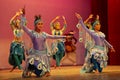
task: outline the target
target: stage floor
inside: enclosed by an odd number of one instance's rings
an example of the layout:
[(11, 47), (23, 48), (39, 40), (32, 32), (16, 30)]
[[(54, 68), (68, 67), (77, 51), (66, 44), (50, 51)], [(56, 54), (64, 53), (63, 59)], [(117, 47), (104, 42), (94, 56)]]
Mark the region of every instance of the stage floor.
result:
[(17, 69), (12, 72), (8, 72), (11, 70), (0, 70), (0, 80), (120, 80), (120, 66), (108, 66), (104, 69), (102, 73), (98, 74), (92, 73), (80, 73), (81, 66), (65, 66), (63, 67), (59, 68), (61, 69), (53, 69), (55, 68), (51, 67), (51, 76), (47, 77), (36, 78), (34, 74), (33, 77), (29, 78), (23, 78), (21, 77), (22, 71), (21, 71)]

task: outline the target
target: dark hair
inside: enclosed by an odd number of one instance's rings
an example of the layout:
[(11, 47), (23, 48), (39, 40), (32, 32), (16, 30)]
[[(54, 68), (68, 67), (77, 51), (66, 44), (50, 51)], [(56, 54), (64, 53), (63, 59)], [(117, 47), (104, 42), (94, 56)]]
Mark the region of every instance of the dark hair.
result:
[(25, 5), (23, 9), (22, 7), (22, 12), (24, 16), (25, 14)]
[(39, 19), (41, 19), (41, 15), (35, 15), (35, 21)]
[(35, 15), (34, 19), (35, 17), (34, 24), (35, 26), (40, 20), (41, 22), (41, 15)]

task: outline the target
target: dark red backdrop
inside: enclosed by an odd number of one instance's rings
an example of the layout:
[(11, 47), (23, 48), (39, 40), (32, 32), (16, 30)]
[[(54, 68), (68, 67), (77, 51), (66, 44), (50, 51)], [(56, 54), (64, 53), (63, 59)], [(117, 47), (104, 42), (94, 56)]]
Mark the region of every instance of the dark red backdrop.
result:
[(108, 20), (108, 34), (110, 42), (112, 43), (116, 50), (116, 53), (112, 53), (108, 54), (110, 55), (109, 63), (112, 65), (118, 65), (119, 64), (120, 66), (120, 0), (108, 0), (108, 17), (109, 15)]
[(112, 65), (120, 65), (120, 36), (119, 38), (120, 30), (119, 26), (120, 12), (120, 0), (92, 0), (92, 6), (91, 10), (92, 8), (92, 13), (97, 14), (101, 15), (100, 16), (101, 24), (102, 26), (101, 31), (102, 31), (106, 34), (106, 38), (114, 47), (116, 51), (116, 53), (113, 53), (109, 52), (109, 64)]

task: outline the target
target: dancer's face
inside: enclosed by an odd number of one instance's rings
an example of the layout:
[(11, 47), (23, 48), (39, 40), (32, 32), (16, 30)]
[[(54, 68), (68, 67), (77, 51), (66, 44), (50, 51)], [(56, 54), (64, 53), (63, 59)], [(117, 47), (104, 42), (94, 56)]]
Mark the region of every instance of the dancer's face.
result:
[(36, 24), (36, 28), (40, 30), (43, 28), (43, 22), (41, 21)]
[(56, 30), (60, 30), (60, 22), (56, 22), (54, 25), (54, 27)]
[(95, 25), (94, 29), (98, 31), (100, 30), (101, 26), (99, 23)]

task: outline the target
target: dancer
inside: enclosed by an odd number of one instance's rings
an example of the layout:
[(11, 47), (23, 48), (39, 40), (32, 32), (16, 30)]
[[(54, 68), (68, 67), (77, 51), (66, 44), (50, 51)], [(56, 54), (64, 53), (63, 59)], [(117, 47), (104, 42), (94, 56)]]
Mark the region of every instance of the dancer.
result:
[[(102, 69), (107, 66), (107, 62), (108, 58), (107, 53), (108, 52), (107, 48), (110, 48), (111, 50), (111, 52), (115, 52), (115, 50), (112, 45), (110, 45), (105, 39), (105, 37), (104, 32), (103, 34), (100, 30), (101, 24), (100, 26), (100, 22), (101, 21), (97, 20), (93, 23), (93, 26), (94, 32), (92, 32), (87, 28), (86, 27), (83, 22), (82, 17), (77, 13), (75, 13), (75, 14), (79, 21), (79, 23), (83, 29), (87, 32), (88, 32), (88, 33), (92, 38), (94, 41), (94, 46), (91, 48), (89, 57), (91, 62), (91, 63), (90, 67), (89, 72), (92, 72), (94, 69), (96, 73), (98, 73), (102, 72)], [(79, 25), (78, 27), (80, 27)]]
[(22, 9), (21, 9), (17, 12), (16, 13), (12, 18), (10, 21), (11, 28), (13, 32), (14, 36), (14, 40), (12, 42), (10, 46), (10, 51), (9, 60), (9, 64), (13, 66), (13, 67), (10, 72), (12, 72), (18, 65), (18, 69), (22, 70), (20, 69), (22, 69), (21, 63), (22, 65), (22, 60), (25, 60), (24, 50), (25, 52), (24, 47), (24, 45), (22, 39), (23, 31), (20, 25), (20, 17), (21, 15), (25, 15), (25, 11), (23, 7)]
[[(68, 38), (66, 38), (66, 39), (64, 43), (65, 43), (65, 56), (62, 58), (61, 63), (62, 65), (63, 63), (66, 59), (70, 60), (73, 64), (74, 65), (76, 65), (76, 61), (75, 57), (76, 59), (76, 54), (75, 49), (76, 51), (76, 45), (75, 44), (77, 43), (77, 39), (74, 37), (75, 31), (72, 30), (70, 31), (65, 35), (68, 36), (72, 36)], [(73, 59), (73, 57), (74, 57), (74, 58)], [(74, 59), (75, 59), (75, 60), (74, 61)]]
[(29, 75), (29, 71), (31, 71), (36, 74), (37, 78), (38, 77), (44, 76), (43, 75), (47, 77), (48, 76), (50, 76), (50, 67), (49, 58), (48, 51), (46, 43), (46, 39), (63, 39), (66, 37), (64, 36), (54, 36), (50, 35), (43, 31), (42, 30), (43, 26), (43, 22), (40, 15), (36, 15), (38, 16), (35, 16), (34, 25), (35, 30), (34, 28), (34, 30), (30, 30), (25, 24), (26, 24), (26, 20), (25, 17), (20, 18), (22, 19), (21, 22), (22, 20), (21, 24), (23, 28), (23, 29), (28, 35), (30, 37), (33, 44), (33, 48), (31, 49), (30, 50), (29, 55), (26, 62), (26, 66), (24, 71), (23, 73), (23, 77), (31, 76)]
[[(56, 63), (56, 64), (55, 66), (54, 64), (55, 68), (60, 66), (60, 62), (63, 57), (65, 54), (64, 44), (63, 40), (59, 39), (57, 41), (56, 39), (53, 43), (53, 45), (56, 45), (58, 49), (58, 50), (54, 56), (53, 54), (53, 59), (55, 59)], [(65, 30), (67, 25), (66, 22), (65, 18), (63, 15), (62, 17), (64, 21), (64, 25), (62, 29), (61, 30), (60, 22), (56, 21), (61, 17), (59, 16), (58, 16), (52, 20), (50, 24), (50, 28), (52, 32), (52, 35), (63, 35), (63, 33)]]
[(68, 36), (72, 36), (70, 38), (66, 38), (65, 43), (65, 49), (66, 53), (73, 52), (76, 50), (76, 46), (75, 45), (77, 42), (77, 40), (74, 36), (75, 33), (72, 29), (71, 32), (70, 30), (68, 34), (65, 35)]
[[(89, 72), (90, 72), (91, 67), (90, 69), (91, 64), (90, 57), (89, 59), (90, 53), (90, 51), (93, 47), (94, 46), (93, 43), (94, 42), (90, 35), (86, 32), (85, 33), (85, 61), (82, 67), (80, 72), (82, 73)], [(92, 32), (94, 32), (93, 27), (92, 28), (93, 20), (92, 22), (93, 18), (93, 14), (90, 14), (88, 18), (84, 21), (84, 23), (88, 29)], [(97, 15), (95, 20), (99, 20), (99, 16)], [(77, 27), (79, 30), (80, 32), (80, 27), (79, 26)], [(82, 26), (81, 29), (83, 29)]]

